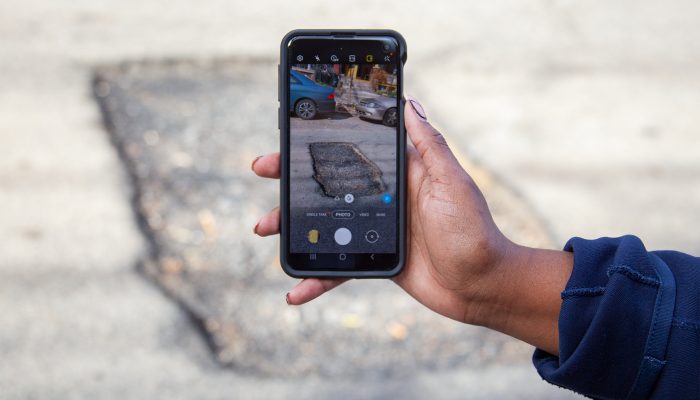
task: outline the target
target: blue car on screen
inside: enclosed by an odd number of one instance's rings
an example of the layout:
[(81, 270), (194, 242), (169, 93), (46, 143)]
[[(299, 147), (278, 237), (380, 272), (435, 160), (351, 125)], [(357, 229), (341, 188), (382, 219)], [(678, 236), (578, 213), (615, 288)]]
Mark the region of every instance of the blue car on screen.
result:
[(290, 70), (290, 111), (294, 112), (300, 119), (309, 120), (314, 118), (320, 113), (329, 113), (335, 111), (335, 96), (333, 87), (319, 85), (303, 74), (294, 70)]

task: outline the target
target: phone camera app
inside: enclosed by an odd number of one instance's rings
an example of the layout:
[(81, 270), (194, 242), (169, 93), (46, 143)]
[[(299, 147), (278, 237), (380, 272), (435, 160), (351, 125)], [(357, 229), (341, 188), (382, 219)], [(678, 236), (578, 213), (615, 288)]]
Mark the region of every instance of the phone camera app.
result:
[[(373, 253), (396, 253), (397, 216), (394, 199), (397, 182), (396, 160), (399, 107), (397, 65), (386, 61), (392, 59), (363, 51), (343, 53), (335, 49), (292, 65), (289, 70), (290, 90), (290, 178), (295, 188), (290, 194), (290, 251), (297, 253), (368, 253), (369, 245)], [(392, 50), (390, 43), (381, 43), (384, 49)], [(386, 232), (381, 239), (378, 232)]]

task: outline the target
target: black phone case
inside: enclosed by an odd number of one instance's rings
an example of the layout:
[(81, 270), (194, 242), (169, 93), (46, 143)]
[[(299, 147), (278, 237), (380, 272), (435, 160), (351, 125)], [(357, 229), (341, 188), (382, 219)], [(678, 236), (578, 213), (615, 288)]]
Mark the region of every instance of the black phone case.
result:
[[(278, 113), (278, 117), (280, 133), (281, 174), (280, 187), (281, 232), (280, 239), (280, 260), (283, 270), (289, 275), (296, 278), (318, 277), (375, 278), (389, 278), (395, 276), (401, 272), (404, 266), (406, 258), (406, 230), (407, 226), (406, 209), (406, 135), (404, 122), (403, 73), (403, 66), (407, 59), (407, 50), (405, 40), (398, 32), (391, 30), (319, 30), (294, 30), (286, 34), (282, 40), (280, 51), (280, 63), (278, 67), (278, 98), (280, 106)], [(401, 99), (399, 110), (400, 121), (399, 128), (399, 148), (397, 152), (399, 167), (397, 183), (399, 188), (399, 219), (398, 262), (392, 269), (376, 270), (359, 270), (355, 271), (345, 270), (299, 270), (292, 267), (287, 261), (289, 226), (289, 146), (288, 111), (289, 107), (287, 98), (286, 72), (289, 68), (288, 61), (288, 44), (293, 38), (301, 36), (339, 37), (386, 36), (396, 39), (399, 44), (400, 60), (399, 67), (401, 80), (399, 95)]]

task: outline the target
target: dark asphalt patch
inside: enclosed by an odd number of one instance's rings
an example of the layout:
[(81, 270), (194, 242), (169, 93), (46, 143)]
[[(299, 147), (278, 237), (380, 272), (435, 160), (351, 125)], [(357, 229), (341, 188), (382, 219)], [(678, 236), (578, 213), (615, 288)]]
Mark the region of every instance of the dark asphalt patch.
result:
[(341, 196), (350, 193), (356, 196), (379, 194), (387, 189), (382, 179), (382, 171), (357, 148), (356, 144), (341, 142), (318, 142), (309, 144), (309, 149), (313, 162), (314, 178), (321, 186), (325, 195), (330, 197)]
[(206, 337), (216, 359), (224, 366), (259, 376), (331, 376), (380, 378), (466, 367), (481, 368), (493, 363), (507, 363), (528, 358), (529, 348), (495, 332), (461, 324), (430, 312), (389, 281), (351, 281), (303, 307), (287, 307), (284, 294), (298, 282), (284, 274), (278, 264), (278, 237), (259, 238), (251, 232), (258, 218), (278, 204), (279, 182), (255, 177), (249, 166), (255, 156), (278, 150), (276, 83), (276, 62), (269, 60), (199, 62), (174, 61), (129, 63), (97, 70), (93, 88), (111, 138), (130, 175), (134, 192), (133, 205), (144, 235), (150, 242), (150, 251), (143, 259), (140, 268), (192, 317)]

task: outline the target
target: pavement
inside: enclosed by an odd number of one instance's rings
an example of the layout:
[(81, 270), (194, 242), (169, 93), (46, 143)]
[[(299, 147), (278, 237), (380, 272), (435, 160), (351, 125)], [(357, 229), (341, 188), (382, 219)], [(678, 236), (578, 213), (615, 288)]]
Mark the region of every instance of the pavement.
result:
[[(124, 167), (106, 133), (91, 88), (93, 72), (100, 66), (141, 59), (213, 59), (233, 57), (274, 62), (282, 34), (297, 27), (392, 27), (402, 32), (408, 41), (407, 91), (420, 99), (434, 124), (443, 129), (473, 175), (482, 176), (481, 184), (503, 193), (503, 181), (527, 207), (502, 213), (497, 222), (508, 230), (512, 214), (534, 222), (544, 219), (557, 247), (570, 235), (594, 236), (636, 232), (653, 248), (666, 247), (698, 253), (699, 192), (698, 125), (700, 50), (697, 1), (623, 1), (617, 2), (521, 1), (405, 3), (365, 3), (351, 10), (328, 3), (260, 1), (243, 5), (223, 0), (204, 2), (130, 2), (78, 0), (62, 4), (31, 0), (19, 3), (0, 0), (0, 145), (6, 151), (0, 161), (0, 327), (0, 390), (3, 398), (329, 398), (568, 398), (572, 394), (541, 382), (523, 355), (520, 362), (418, 375), (409, 379), (367, 379), (362, 382), (314, 377), (304, 379), (266, 378), (220, 368), (188, 314), (135, 271), (150, 247), (138, 227), (131, 205), (133, 190)], [(260, 93), (274, 110), (275, 92)], [(499, 199), (489, 198), (492, 208), (499, 208)]]
[[(620, 1), (613, 4), (555, 1), (500, 8), (501, 2), (472, 11), (470, 21), (456, 37), (429, 52), (412, 47), (406, 80), (414, 84), (411, 90), (422, 102), (430, 118), (449, 135), (447, 140), (514, 189), (545, 220), (557, 248), (573, 235), (590, 238), (635, 234), (641, 238), (649, 249), (669, 249), (700, 254), (700, 231), (694, 228), (700, 223), (700, 166), (697, 110), (700, 105), (700, 43), (695, 39), (700, 33), (695, 17), (700, 14), (700, 4), (689, 1)], [(438, 76), (450, 90), (436, 90), (429, 77)], [(451, 51), (453, 45), (464, 51)]]
[[(460, 324), (432, 313), (387, 280), (351, 282), (304, 307), (290, 307), (282, 300), (292, 280), (281, 271), (276, 254), (278, 247), (249, 233), (255, 219), (278, 202), (276, 182), (255, 177), (248, 168), (252, 155), (278, 146), (278, 138), (263, 132), (274, 131), (274, 119), (260, 119), (257, 115), (272, 115), (275, 111), (258, 93), (273, 90), (275, 63), (258, 61), (217, 60), (209, 62), (180, 61), (127, 63), (97, 69), (93, 85), (109, 134), (131, 178), (135, 194), (133, 203), (143, 235), (149, 242), (149, 252), (139, 260), (139, 267), (188, 313), (222, 367), (257, 377), (304, 379), (318, 375), (342, 382), (351, 379), (382, 378), (393, 381), (418, 376), (522, 363), (530, 357), (531, 347), (495, 332)], [(298, 121), (301, 125), (318, 127), (296, 131), (301, 144), (331, 124), (341, 124), (332, 141), (347, 137), (349, 126), (361, 129), (367, 126), (392, 134), (393, 129), (345, 115), (345, 119)], [(388, 244), (391, 216), (371, 224), (359, 216), (347, 225), (357, 237), (345, 247), (355, 252), (364, 241), (362, 234), (374, 228), (380, 237), (373, 247), (379, 253)], [(308, 145), (303, 145), (309, 197), (302, 199), (305, 205), (321, 200), (334, 207), (340, 202), (323, 195), (312, 177)], [(306, 233), (312, 228), (319, 228), (322, 243), (333, 239), (331, 228), (305, 217), (303, 224), (317, 223), (298, 233), (307, 247)], [(369, 133), (357, 143), (371, 151), (377, 139)], [(379, 162), (388, 155), (373, 152), (369, 155)], [(373, 203), (357, 193), (356, 203)], [(528, 231), (512, 231), (524, 239)], [(516, 206), (504, 199), (509, 211)], [(387, 209), (368, 207), (367, 211)]]
[[(318, 229), (321, 233), (321, 253), (326, 252), (328, 248), (336, 246), (332, 239), (335, 231), (338, 227), (338, 220), (333, 221), (323, 216), (312, 218), (307, 217), (307, 213), (317, 212), (323, 208), (330, 210), (344, 210), (344, 194), (340, 195), (341, 200), (336, 201), (334, 197), (326, 196), (314, 176), (319, 171), (315, 171), (309, 147), (310, 143), (325, 142), (348, 142), (350, 139), (360, 152), (375, 165), (366, 167), (378, 168), (381, 172), (380, 180), (386, 190), (373, 194), (344, 191), (355, 195), (352, 208), (358, 212), (362, 211), (374, 215), (378, 213), (386, 215), (387, 207), (379, 202), (381, 193), (395, 194), (396, 189), (395, 146), (392, 142), (395, 136), (395, 128), (388, 127), (378, 122), (364, 120), (347, 113), (336, 113), (333, 115), (308, 121), (293, 117), (290, 122), (294, 137), (291, 146), (291, 163), (292, 185), (299, 189), (293, 193), (296, 208), (292, 210), (291, 217), (293, 229), (291, 247), (297, 249), (313, 252), (316, 246), (309, 244), (305, 233), (312, 229)], [(377, 217), (367, 221), (358, 215), (354, 218), (344, 221), (342, 226), (351, 230), (355, 239), (343, 249), (349, 252), (363, 252), (369, 244), (361, 238), (364, 233), (373, 230), (379, 233), (380, 239), (371, 247), (377, 252), (391, 252), (393, 248), (387, 240), (393, 236), (396, 220), (391, 213), (386, 217)], [(372, 189), (372, 182), (377, 187), (380, 181), (366, 180), (365, 188)]]
[[(293, 185), (300, 188), (297, 199), (300, 204), (306, 204), (310, 206), (333, 206), (334, 198), (325, 196), (320, 189), (317, 181), (310, 178), (314, 176), (313, 162), (309, 150), (310, 143), (325, 142), (346, 142), (350, 141), (370, 160), (382, 171), (382, 179), (388, 192), (394, 193), (396, 189), (395, 156), (395, 146), (394, 142), (395, 128), (388, 127), (377, 122), (364, 120), (346, 113), (336, 113), (334, 116), (307, 121), (296, 118), (291, 118), (291, 128), (295, 136), (291, 149), (291, 162)], [(356, 201), (361, 202), (365, 200), (365, 196), (356, 196)], [(373, 204), (367, 198), (367, 205)]]

